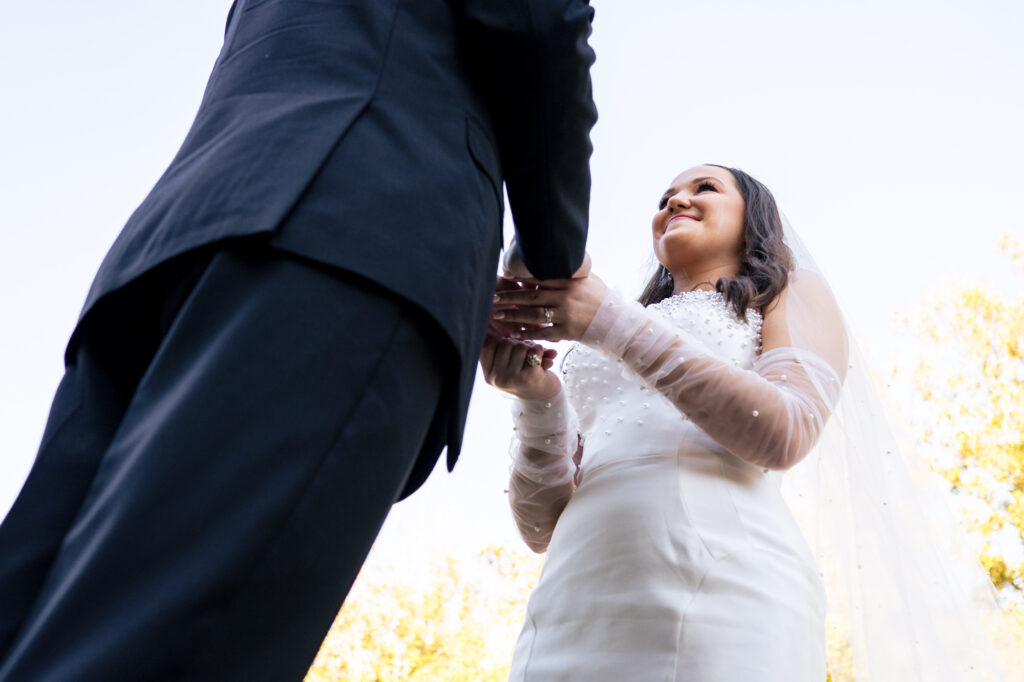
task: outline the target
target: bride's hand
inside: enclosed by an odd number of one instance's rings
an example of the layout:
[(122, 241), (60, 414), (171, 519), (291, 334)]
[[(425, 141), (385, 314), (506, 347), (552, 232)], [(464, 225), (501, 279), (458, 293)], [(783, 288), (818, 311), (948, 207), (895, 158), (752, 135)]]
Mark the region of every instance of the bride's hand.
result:
[(496, 320), (505, 325), (521, 325), (529, 328), (513, 333), (512, 337), (539, 340), (579, 340), (597, 312), (607, 293), (607, 287), (595, 274), (581, 279), (552, 280), (539, 283), (539, 288), (499, 291), (492, 307), (492, 320)]
[(557, 352), (553, 349), (546, 349), (541, 345), (527, 341), (521, 341), (488, 334), (485, 340), (480, 361), (485, 379), (488, 383), (523, 400), (545, 400), (558, 394), (561, 389), (561, 382), (551, 368)]
[[(489, 319), (487, 331), (488, 335), (507, 338), (511, 338), (514, 333), (522, 333), (524, 329), (524, 325), (512, 323), (507, 323), (495, 318), (493, 314), (496, 310), (492, 307), (492, 315)], [(495, 291), (495, 301), (499, 300), (500, 295), (509, 291), (524, 289), (535, 289), (537, 285), (534, 283), (526, 283), (519, 281), (507, 279), (498, 276)], [(525, 325), (528, 327), (537, 325)]]

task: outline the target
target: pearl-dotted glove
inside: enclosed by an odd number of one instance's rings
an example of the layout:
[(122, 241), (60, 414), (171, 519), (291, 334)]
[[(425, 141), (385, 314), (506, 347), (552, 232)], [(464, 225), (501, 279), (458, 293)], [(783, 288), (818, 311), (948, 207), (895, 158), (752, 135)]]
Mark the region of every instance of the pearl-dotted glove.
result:
[[(711, 437), (741, 459), (763, 468), (786, 469), (800, 461), (814, 445), (840, 394), (842, 379), (839, 371), (845, 368), (845, 332), (840, 324), (834, 340), (844, 364), (838, 370), (811, 348), (789, 345), (766, 351), (755, 360), (752, 371), (716, 359), (698, 340), (638, 303), (626, 301), (611, 289), (580, 341), (622, 361), (633, 371), (668, 398), (683, 413)], [(790, 283), (804, 302), (817, 299), (828, 305), (822, 294), (805, 291), (815, 283), (804, 279), (804, 284)], [(794, 337), (828, 343), (828, 334), (816, 329), (814, 334), (794, 333)]]
[(520, 533), (529, 546), (536, 551), (543, 551), (549, 541), (557, 518), (573, 493), (580, 449), (576, 414), (568, 402), (564, 390), (549, 400), (527, 401), (516, 399), (513, 406), (514, 436), (512, 440), (509, 492), (513, 515)]

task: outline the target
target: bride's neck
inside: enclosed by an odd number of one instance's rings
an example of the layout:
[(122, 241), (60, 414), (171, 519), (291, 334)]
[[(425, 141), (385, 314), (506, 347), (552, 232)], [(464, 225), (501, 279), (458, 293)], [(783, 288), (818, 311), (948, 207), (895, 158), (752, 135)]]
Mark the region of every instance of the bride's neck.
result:
[(670, 270), (673, 278), (673, 294), (697, 289), (714, 290), (716, 282), (722, 277), (731, 278), (738, 274), (739, 268), (734, 264), (703, 264), (696, 266), (683, 268), (682, 267)]

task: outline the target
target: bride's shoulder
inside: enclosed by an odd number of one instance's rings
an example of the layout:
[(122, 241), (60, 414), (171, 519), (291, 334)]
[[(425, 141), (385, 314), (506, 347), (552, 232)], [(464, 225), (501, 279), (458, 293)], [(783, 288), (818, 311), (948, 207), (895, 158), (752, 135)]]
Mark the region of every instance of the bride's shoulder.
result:
[(791, 299), (796, 298), (802, 300), (813, 301), (834, 300), (826, 280), (821, 274), (813, 270), (805, 269), (798, 269), (789, 273), (786, 285), (782, 290), (771, 302), (764, 306), (762, 313), (766, 322), (772, 317), (784, 317), (787, 305)]
[(791, 272), (786, 286), (776, 299), (765, 307), (763, 327), (763, 350), (782, 346), (799, 345), (825, 358), (842, 374), (845, 369), (848, 350), (847, 332), (839, 306), (825, 278), (817, 271), (802, 269)]

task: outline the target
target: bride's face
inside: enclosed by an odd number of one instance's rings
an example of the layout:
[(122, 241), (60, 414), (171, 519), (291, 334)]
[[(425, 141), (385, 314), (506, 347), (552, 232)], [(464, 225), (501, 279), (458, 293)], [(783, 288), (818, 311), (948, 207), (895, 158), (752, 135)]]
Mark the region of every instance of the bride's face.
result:
[(714, 166), (699, 166), (688, 170), (676, 177), (659, 202), (659, 210), (652, 222), (654, 249), (658, 260), (670, 270), (697, 265), (739, 265), (742, 261), (744, 242), (744, 221), (745, 203), (732, 175), (728, 170)]

